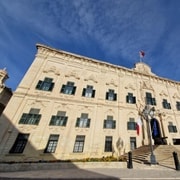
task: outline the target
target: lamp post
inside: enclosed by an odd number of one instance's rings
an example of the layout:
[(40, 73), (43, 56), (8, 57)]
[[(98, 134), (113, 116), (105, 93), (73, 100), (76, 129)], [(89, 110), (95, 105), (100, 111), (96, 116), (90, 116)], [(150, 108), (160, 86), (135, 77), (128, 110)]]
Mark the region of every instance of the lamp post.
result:
[(157, 164), (156, 159), (156, 158), (153, 152), (152, 137), (152, 133), (151, 128), (150, 121), (154, 116), (155, 108), (153, 107), (148, 106), (150, 105), (146, 105), (142, 112), (143, 117), (144, 117), (148, 124), (148, 131), (150, 143), (150, 148), (151, 152), (150, 159), (150, 164)]

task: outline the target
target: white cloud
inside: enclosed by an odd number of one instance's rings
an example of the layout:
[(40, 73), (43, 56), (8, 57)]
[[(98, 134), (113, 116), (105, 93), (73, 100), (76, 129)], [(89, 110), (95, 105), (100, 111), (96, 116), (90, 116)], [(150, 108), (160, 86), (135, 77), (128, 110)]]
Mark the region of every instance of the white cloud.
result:
[[(28, 47), (37, 40), (39, 40), (48, 45), (53, 45), (55, 41), (59, 43), (60, 48), (64, 44), (73, 45), (80, 49), (86, 49), (91, 52), (91, 44), (89, 40), (96, 44), (104, 53), (105, 57), (117, 58), (117, 59), (121, 58), (132, 63), (138, 58), (138, 51), (142, 49), (147, 52), (147, 57), (149, 62), (154, 65), (154, 58), (157, 59), (166, 58), (173, 59), (174, 53), (178, 54), (179, 49), (178, 49), (180, 40), (178, 35), (179, 33), (179, 23), (176, 22), (177, 26), (173, 29), (169, 24), (174, 18), (172, 7), (177, 8), (170, 2), (168, 6), (164, 1), (150, 0), (126, 0), (96, 0), (55, 0), (51, 1), (47, 0), (34, 0), (30, 1), (24, 0), (18, 1), (20, 0), (1, 0), (0, 5), (0, 23), (1, 27), (0, 32), (3, 36), (0, 40), (0, 47), (7, 50), (8, 48), (16, 47), (16, 51), (20, 53), (22, 50), (26, 54), (32, 52)], [(20, 31), (25, 31), (20, 38)], [(177, 62), (174, 58), (173, 63), (176, 64)], [(155, 57), (152, 55), (154, 54), (158, 55)], [(179, 58), (179, 55), (175, 56)]]

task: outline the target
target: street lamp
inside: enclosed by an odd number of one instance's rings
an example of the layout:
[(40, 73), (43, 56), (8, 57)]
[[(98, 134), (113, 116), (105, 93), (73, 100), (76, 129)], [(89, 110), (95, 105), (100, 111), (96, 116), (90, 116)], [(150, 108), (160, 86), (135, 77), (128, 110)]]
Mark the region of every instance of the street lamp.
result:
[(150, 142), (150, 151), (151, 149), (150, 162), (152, 164), (157, 164), (156, 159), (156, 158), (153, 152), (152, 137), (152, 133), (151, 129), (150, 120), (154, 117), (155, 109), (154, 107), (150, 107), (149, 105), (146, 105), (142, 112), (143, 117), (144, 117), (148, 124), (148, 130)]

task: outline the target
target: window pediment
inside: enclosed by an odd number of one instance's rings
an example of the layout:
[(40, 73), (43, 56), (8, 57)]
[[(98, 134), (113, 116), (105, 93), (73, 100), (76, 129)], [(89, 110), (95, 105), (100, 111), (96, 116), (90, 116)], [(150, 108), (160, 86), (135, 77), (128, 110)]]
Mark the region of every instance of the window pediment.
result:
[(176, 93), (174, 93), (173, 98), (180, 99), (180, 96)]
[(141, 84), (141, 89), (146, 89), (151, 90), (155, 91), (154, 90), (151, 84), (149, 83), (151, 82), (145, 81), (147, 82), (143, 81)]
[(52, 67), (48, 67), (42, 71), (45, 73), (54, 73), (56, 75), (60, 75), (60, 73), (58, 69), (54, 66), (50, 66)]
[(105, 84), (108, 85), (112, 85), (116, 87), (119, 86), (115, 83), (114, 79), (111, 79), (110, 81)]
[(88, 81), (94, 81), (92, 82), (97, 83), (98, 82), (95, 77), (94, 75), (91, 75), (83, 80)]
[(168, 96), (167, 93), (166, 93), (162, 90), (160, 94), (160, 96), (164, 96), (167, 97)]
[(136, 89), (133, 84), (130, 83), (126, 85), (125, 88), (126, 89), (130, 89), (135, 90)]
[(74, 77), (74, 78), (79, 80), (80, 78), (77, 73), (78, 72), (72, 71), (68, 73), (64, 76), (67, 77)]

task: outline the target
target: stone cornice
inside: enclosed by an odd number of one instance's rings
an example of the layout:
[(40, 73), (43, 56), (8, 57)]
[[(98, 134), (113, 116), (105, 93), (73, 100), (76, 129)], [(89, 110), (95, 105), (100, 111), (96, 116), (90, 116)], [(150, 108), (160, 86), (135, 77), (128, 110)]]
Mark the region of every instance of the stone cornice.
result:
[[(57, 57), (61, 54), (64, 58), (71, 59), (80, 63), (90, 63), (94, 64), (99, 67), (100, 65), (102, 70), (102, 68), (106, 68), (106, 70), (112, 70), (117, 73), (117, 72), (122, 71), (131, 73), (132, 75), (136, 75), (145, 76), (153, 80), (159, 80), (159, 81), (168, 83), (173, 84), (180, 85), (180, 82), (157, 76), (152, 73), (140, 71), (135, 70), (135, 68), (131, 69), (124, 67), (116, 65), (99, 60), (94, 59), (68, 52), (62, 50), (58, 50), (45, 45), (40, 44), (36, 44), (36, 46), (38, 50), (37, 55), (39, 54), (44, 55), (44, 57), (50, 56), (54, 57), (58, 56)], [(149, 65), (146, 65), (146, 69), (148, 66)]]

